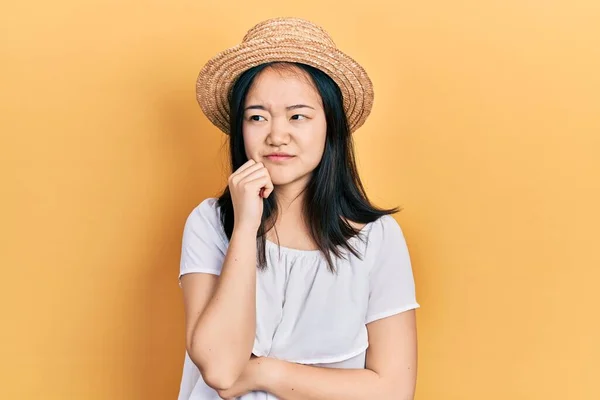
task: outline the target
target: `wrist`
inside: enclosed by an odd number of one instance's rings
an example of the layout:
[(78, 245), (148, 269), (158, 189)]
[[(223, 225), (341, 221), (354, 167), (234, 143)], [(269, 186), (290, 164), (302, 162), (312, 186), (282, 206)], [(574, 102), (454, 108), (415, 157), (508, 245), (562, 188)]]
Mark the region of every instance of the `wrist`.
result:
[(275, 387), (282, 379), (282, 371), (281, 365), (283, 362), (279, 360), (267, 357), (259, 357), (254, 360), (256, 367), (255, 384), (258, 390), (264, 391), (268, 391)]
[(239, 223), (235, 222), (232, 234), (232, 238), (233, 236), (234, 235), (244, 237), (249, 237), (255, 239), (256, 239), (257, 234), (258, 230), (258, 227), (252, 226), (248, 224)]
[(249, 245), (256, 248), (257, 234), (257, 230), (255, 230), (250, 227), (246, 227), (239, 226), (234, 228), (230, 241), (230, 244), (236, 242), (238, 247), (241, 243), (245, 247)]

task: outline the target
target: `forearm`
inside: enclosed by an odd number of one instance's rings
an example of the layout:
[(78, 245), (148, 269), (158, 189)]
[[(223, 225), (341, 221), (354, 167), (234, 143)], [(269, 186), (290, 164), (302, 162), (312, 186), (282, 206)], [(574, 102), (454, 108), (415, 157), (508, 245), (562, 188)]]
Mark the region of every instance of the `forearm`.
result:
[(212, 297), (198, 321), (194, 330), (190, 346), (192, 351), (191, 357), (199, 367), (205, 380), (209, 385), (222, 386), (233, 384), (247, 363), (251, 353), (255, 335), (256, 313), (255, 307), (256, 273), (256, 232), (234, 229), (218, 282)]
[(398, 386), (400, 382), (383, 378), (374, 371), (367, 369), (341, 369), (314, 367), (277, 360), (269, 359), (269, 361), (278, 365), (272, 365), (272, 370), (277, 371), (274, 379), (266, 376), (261, 389), (273, 394), (278, 397), (285, 400), (363, 400), (368, 399), (413, 400), (412, 389)]

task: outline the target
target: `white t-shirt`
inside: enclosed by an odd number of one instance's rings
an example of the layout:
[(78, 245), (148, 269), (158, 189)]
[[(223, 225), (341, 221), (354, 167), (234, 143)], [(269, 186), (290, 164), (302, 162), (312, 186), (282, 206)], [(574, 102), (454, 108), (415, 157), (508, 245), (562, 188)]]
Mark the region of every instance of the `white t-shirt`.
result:
[[(400, 227), (393, 217), (385, 216), (364, 226), (360, 233), (365, 242), (354, 236), (349, 242), (364, 256), (361, 260), (348, 251), (343, 249), (347, 259), (333, 259), (337, 273), (331, 273), (323, 256), (318, 250), (300, 250), (282, 247), (270, 241), (266, 242), (267, 269), (257, 270), (256, 293), (256, 331), (253, 354), (257, 356), (266, 356), (297, 363), (336, 368), (364, 368), (368, 341), (366, 323), (420, 307), (416, 301), (413, 275), (407, 246)], [(217, 198), (208, 198), (193, 210), (187, 219), (184, 229), (179, 277), (188, 273), (207, 273), (219, 275), (228, 246), (228, 240), (221, 226)], [(219, 400), (218, 394), (204, 383), (199, 371), (186, 352), (178, 400)], [(245, 400), (273, 400), (277, 397), (264, 392), (253, 392), (239, 398)]]

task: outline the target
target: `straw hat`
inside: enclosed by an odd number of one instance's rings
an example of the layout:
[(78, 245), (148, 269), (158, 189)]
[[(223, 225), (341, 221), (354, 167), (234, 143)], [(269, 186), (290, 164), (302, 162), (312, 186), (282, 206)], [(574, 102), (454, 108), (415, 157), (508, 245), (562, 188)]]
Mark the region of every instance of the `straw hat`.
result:
[(208, 61), (199, 74), (196, 87), (197, 99), (204, 113), (212, 123), (225, 133), (229, 135), (229, 95), (232, 87), (238, 77), (246, 70), (267, 62), (298, 62), (318, 68), (332, 78), (340, 88), (343, 96), (343, 106), (347, 116), (351, 133), (362, 126), (371, 111), (374, 97), (372, 83), (364, 69), (350, 57), (339, 50), (325, 30), (312, 22), (297, 18), (275, 18), (261, 22), (248, 31), (240, 44), (221, 52)]

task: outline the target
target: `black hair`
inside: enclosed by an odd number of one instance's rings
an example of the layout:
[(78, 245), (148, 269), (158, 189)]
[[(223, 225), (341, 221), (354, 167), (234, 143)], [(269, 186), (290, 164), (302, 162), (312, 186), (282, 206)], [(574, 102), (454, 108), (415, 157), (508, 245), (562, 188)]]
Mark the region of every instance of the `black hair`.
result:
[[(245, 100), (254, 80), (266, 67), (297, 67), (308, 74), (322, 99), (327, 127), (324, 151), (320, 162), (313, 172), (305, 191), (303, 210), (312, 238), (325, 257), (330, 271), (335, 272), (332, 256), (343, 257), (341, 249), (346, 249), (356, 256), (362, 258), (358, 251), (349, 244), (349, 239), (359, 234), (360, 230), (353, 227), (348, 221), (364, 224), (370, 223), (382, 216), (398, 212), (400, 208), (388, 209), (380, 209), (370, 203), (358, 174), (355, 161), (353, 142), (343, 104), (342, 94), (337, 84), (326, 74), (320, 70), (308, 65), (297, 63), (263, 63), (246, 71), (237, 79), (233, 86), (229, 97), (230, 113), (230, 129), (229, 142), (231, 170), (235, 171), (247, 161), (242, 130)], [(268, 198), (263, 199), (263, 213), (260, 226), (257, 233), (258, 264), (261, 269), (266, 267), (265, 243), (267, 232), (274, 227), (277, 211), (276, 191), (273, 191)], [(227, 237), (231, 239), (234, 226), (234, 209), (229, 189), (227, 186), (217, 200), (221, 211), (221, 222)]]

